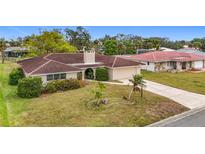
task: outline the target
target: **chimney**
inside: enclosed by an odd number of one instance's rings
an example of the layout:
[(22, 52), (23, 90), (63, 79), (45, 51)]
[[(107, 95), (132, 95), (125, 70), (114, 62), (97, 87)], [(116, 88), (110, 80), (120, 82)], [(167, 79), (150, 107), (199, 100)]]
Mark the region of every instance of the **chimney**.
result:
[(84, 63), (87, 64), (94, 64), (95, 62), (95, 51), (96, 50), (92, 49), (89, 51), (84, 51)]

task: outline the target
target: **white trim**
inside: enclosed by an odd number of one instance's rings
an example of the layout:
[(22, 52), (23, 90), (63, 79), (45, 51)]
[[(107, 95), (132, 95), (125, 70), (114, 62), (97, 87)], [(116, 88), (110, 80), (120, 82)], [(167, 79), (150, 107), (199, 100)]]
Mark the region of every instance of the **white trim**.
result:
[(116, 57), (117, 59), (116, 55), (115, 58), (113, 62), (112, 67), (113, 67), (116, 61)]
[(53, 54), (51, 53), (47, 55), (42, 58), (48, 59), (46, 58), (49, 56)]

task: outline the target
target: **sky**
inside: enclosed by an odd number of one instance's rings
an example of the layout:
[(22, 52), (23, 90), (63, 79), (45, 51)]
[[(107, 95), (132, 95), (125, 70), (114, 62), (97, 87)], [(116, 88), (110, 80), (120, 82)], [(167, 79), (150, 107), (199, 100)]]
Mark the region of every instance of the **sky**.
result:
[[(170, 39), (171, 40), (190, 40), (194, 38), (200, 38), (205, 37), (205, 26), (84, 26), (91, 34), (92, 39), (102, 38), (103, 37), (107, 34), (113, 36), (120, 33), (127, 34), (131, 34), (140, 36), (145, 37), (166, 37)], [(59, 28), (63, 30), (67, 27), (71, 27), (69, 28), (74, 29), (77, 27), (73, 26), (23, 26), (0, 26), (0, 38), (11, 39), (15, 39), (18, 37), (22, 37), (33, 34), (38, 34), (40, 29), (44, 30), (51, 30), (54, 28)]]

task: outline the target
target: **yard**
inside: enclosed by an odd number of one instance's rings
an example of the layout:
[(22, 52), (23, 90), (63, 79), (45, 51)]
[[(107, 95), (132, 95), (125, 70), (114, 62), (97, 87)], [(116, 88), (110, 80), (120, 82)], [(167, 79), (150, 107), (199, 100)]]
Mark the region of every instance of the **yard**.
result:
[(1, 92), (0, 99), (0, 125), (3, 126), (126, 126), (143, 126), (182, 112), (188, 110), (188, 109), (164, 97), (162, 97), (146, 91), (143, 100), (138, 93), (132, 95), (132, 103), (121, 98), (124, 96), (128, 96), (131, 87), (114, 85), (107, 85), (106, 89), (105, 96), (109, 101), (107, 105), (102, 105), (98, 108), (91, 108), (88, 102), (93, 96), (92, 92), (91, 92), (95, 85), (94, 83), (89, 83), (86, 87), (79, 89), (51, 94), (43, 95), (41, 97), (32, 99), (23, 99), (16, 96), (16, 86), (8, 86), (8, 75), (12, 68), (18, 66), (14, 63), (7, 62), (5, 65), (0, 64), (0, 88)]
[(188, 91), (197, 93), (205, 95), (205, 72), (196, 73), (190, 72), (171, 73), (169, 72), (158, 72), (142, 71), (142, 73), (145, 79), (163, 84), (170, 86)]

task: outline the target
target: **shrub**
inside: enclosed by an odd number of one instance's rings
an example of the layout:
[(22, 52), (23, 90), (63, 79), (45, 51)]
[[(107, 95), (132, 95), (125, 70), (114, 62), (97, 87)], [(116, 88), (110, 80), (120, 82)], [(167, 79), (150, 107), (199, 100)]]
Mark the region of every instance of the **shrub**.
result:
[(18, 80), (24, 78), (25, 76), (23, 72), (22, 68), (14, 68), (9, 75), (9, 84), (12, 85), (17, 85), (18, 84)]
[(17, 95), (20, 97), (24, 98), (28, 98), (39, 97), (41, 95), (42, 89), (42, 79), (39, 77), (30, 77), (26, 78), (20, 79), (18, 84), (17, 91)]
[(85, 85), (84, 81), (79, 80), (75, 79), (69, 79), (64, 80), (59, 80), (51, 81), (46, 84), (44, 88), (43, 93), (53, 93), (59, 91), (65, 91), (75, 89), (77, 89), (85, 86)]
[(82, 80), (82, 72), (78, 72), (77, 74), (77, 78), (78, 80)]
[(108, 81), (109, 79), (108, 74), (108, 70), (105, 68), (97, 68), (96, 71), (96, 80), (101, 81)]

